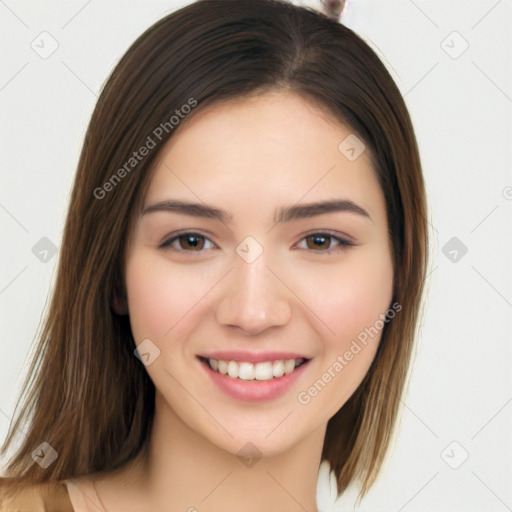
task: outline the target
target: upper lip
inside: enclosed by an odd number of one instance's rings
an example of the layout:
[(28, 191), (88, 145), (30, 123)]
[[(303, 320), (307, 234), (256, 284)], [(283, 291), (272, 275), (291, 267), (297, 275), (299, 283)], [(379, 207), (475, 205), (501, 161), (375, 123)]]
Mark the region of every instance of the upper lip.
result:
[(291, 352), (254, 352), (238, 350), (220, 350), (203, 354), (199, 354), (198, 357), (202, 357), (208, 359), (222, 360), (226, 361), (247, 362), (254, 363), (270, 361), (294, 359), (311, 359), (302, 354)]

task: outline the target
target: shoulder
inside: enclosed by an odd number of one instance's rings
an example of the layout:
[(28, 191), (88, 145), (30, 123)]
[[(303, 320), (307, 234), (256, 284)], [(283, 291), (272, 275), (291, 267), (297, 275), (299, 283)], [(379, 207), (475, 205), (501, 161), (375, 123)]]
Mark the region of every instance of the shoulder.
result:
[(37, 484), (20, 484), (15, 478), (0, 478), (0, 512), (50, 512), (73, 512), (73, 508), (69, 496), (65, 482)]

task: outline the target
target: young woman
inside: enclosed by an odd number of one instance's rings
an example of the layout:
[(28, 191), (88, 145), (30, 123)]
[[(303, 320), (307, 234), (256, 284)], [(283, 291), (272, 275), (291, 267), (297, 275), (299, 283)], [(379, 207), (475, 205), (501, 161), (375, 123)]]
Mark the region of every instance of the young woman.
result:
[(426, 195), (413, 128), (400, 92), (376, 54), (350, 29), (316, 12), (274, 0), (203, 0), (192, 4), (157, 22), (132, 45), (107, 81), (88, 128), (71, 197), (52, 302), (20, 405), (2, 451), (6, 455), (24, 429), (20, 444), (9, 459), (2, 485), (2, 510), (123, 511), (317, 511), (316, 490), (319, 464), (327, 460), (336, 478), (339, 495), (353, 482), (365, 493), (376, 478), (393, 432), (419, 317), (427, 257)]

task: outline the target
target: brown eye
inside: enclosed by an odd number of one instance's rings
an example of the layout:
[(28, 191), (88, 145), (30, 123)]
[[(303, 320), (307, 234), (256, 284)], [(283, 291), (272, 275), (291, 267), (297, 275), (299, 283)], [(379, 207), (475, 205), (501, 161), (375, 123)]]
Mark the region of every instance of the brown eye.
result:
[(187, 250), (193, 249), (197, 249), (201, 250), (204, 245), (204, 237), (192, 234), (185, 234), (178, 237), (181, 248)]
[(312, 233), (304, 237), (299, 244), (299, 248), (313, 251), (319, 253), (329, 253), (342, 250), (354, 245), (353, 242), (326, 232), (319, 232), (315, 233)]
[(323, 249), (329, 249), (331, 244), (331, 237), (327, 235), (317, 234), (313, 234), (315, 235), (310, 235), (306, 237), (307, 243), (307, 247), (314, 250)]
[[(187, 252), (200, 252), (207, 249), (212, 248), (216, 245), (206, 237), (198, 233), (190, 232), (178, 234), (170, 238), (159, 246), (160, 249), (170, 248), (176, 251)], [(206, 246), (207, 243), (211, 244), (210, 246)]]

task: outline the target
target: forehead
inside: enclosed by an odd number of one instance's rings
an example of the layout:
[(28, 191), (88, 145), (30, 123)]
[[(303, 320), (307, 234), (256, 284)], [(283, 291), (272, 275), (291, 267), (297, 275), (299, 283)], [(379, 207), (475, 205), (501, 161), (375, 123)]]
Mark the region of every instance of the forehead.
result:
[(261, 212), (264, 206), (344, 197), (359, 203), (372, 214), (379, 215), (385, 211), (384, 200), (367, 149), (355, 159), (349, 159), (343, 151), (345, 139), (354, 137), (353, 131), (318, 106), (289, 91), (275, 91), (248, 98), (239, 98), (214, 105), (198, 112), (180, 128), (167, 143), (159, 156), (146, 194), (145, 205), (167, 199), (170, 194), (181, 198), (228, 203), (233, 206)]

